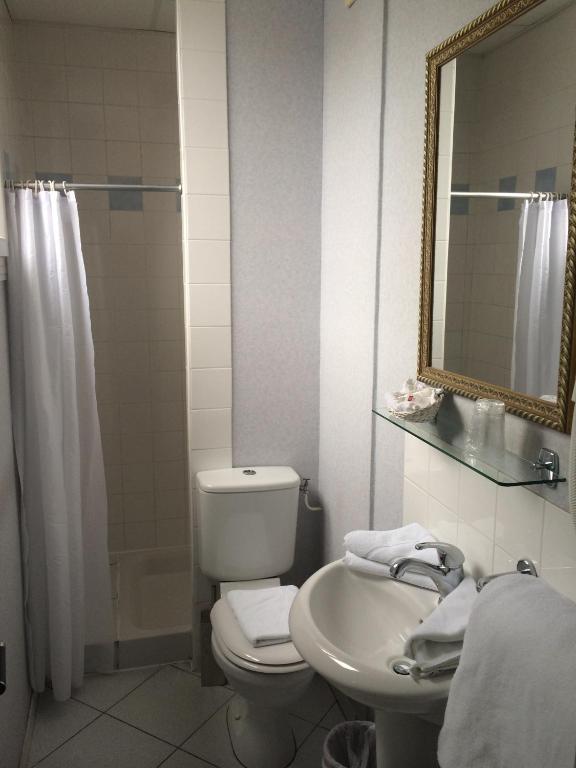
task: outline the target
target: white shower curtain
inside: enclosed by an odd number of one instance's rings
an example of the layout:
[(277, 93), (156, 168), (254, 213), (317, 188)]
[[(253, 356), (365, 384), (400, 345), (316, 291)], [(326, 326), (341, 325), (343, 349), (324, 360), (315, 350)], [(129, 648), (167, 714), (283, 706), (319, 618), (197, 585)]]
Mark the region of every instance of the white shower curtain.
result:
[(93, 662), (104, 668), (112, 659), (112, 610), (107, 548), (107, 504), (100, 432), (95, 393), (94, 354), (76, 200), (73, 191), (63, 195), (54, 191), (17, 190), (5, 192), (9, 232), (8, 282), (11, 377), (15, 447), (21, 486), (26, 615), (30, 677), (33, 689), (41, 692), (50, 679), (56, 700), (67, 700), (73, 688), (82, 685), (86, 645)]
[(525, 202), (522, 209), (519, 228), (519, 243), (514, 326), (512, 376), (512, 389), (537, 397), (556, 400), (557, 394), (563, 299), (568, 231), (568, 203), (566, 199), (554, 202)]

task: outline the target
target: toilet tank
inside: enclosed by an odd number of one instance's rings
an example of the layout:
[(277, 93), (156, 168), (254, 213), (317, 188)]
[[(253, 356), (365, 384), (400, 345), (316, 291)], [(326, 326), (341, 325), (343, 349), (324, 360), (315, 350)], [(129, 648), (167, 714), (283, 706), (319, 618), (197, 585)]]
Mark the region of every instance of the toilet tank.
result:
[(291, 568), (294, 558), (300, 478), (291, 467), (251, 467), (212, 470), (197, 472), (197, 509), (199, 533), (199, 566), (203, 573), (218, 581), (248, 580), (278, 576)]

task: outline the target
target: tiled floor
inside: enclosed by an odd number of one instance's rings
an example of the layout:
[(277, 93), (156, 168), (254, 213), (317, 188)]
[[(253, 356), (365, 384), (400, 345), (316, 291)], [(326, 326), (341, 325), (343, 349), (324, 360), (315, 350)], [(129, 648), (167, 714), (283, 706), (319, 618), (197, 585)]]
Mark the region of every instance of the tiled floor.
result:
[[(28, 766), (42, 768), (158, 768), (242, 768), (234, 756), (229, 742), (225, 719), (227, 704), (235, 694), (227, 687), (202, 688), (198, 674), (192, 672), (188, 663), (182, 663), (89, 677), (69, 702), (55, 703), (50, 692), (40, 695)], [(292, 768), (320, 768), (323, 742), (328, 730), (345, 718), (328, 685), (317, 676), (308, 692), (290, 716), (299, 749)]]

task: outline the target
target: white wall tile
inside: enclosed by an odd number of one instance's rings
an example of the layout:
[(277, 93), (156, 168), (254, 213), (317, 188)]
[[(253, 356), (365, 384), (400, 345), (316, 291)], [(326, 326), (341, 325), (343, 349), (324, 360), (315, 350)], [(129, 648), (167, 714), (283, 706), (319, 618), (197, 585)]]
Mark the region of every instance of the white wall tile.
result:
[(190, 327), (186, 329), (187, 351), (188, 366), (212, 368), (216, 367), (227, 368), (231, 367), (231, 329), (224, 327)]
[(213, 369), (190, 369), (188, 376), (188, 408), (193, 409), (232, 408), (232, 383), (231, 368)]
[(412, 435), (406, 434), (405, 439), (404, 473), (407, 478), (427, 492), (429, 485), (429, 476), (430, 454), (432, 450), (427, 444)]
[(231, 446), (231, 418), (230, 409), (214, 409), (212, 410), (191, 410), (189, 418), (189, 445), (191, 449), (220, 448)]
[(202, 0), (187, 0), (178, 4), (179, 14), (178, 24), (180, 32), (179, 43), (181, 49), (191, 49), (209, 51), (219, 51), (224, 52), (226, 48), (225, 3), (206, 2)]
[(563, 510), (547, 502), (545, 506), (543, 539), (541, 564), (543, 569), (552, 568), (576, 568), (576, 529), (570, 515)]
[(229, 182), (228, 149), (194, 148), (190, 147), (185, 151), (186, 163), (184, 182), (186, 192), (191, 194), (212, 195), (229, 195)]
[(222, 52), (214, 52), (187, 50), (182, 50), (180, 65), (181, 76), (180, 83), (180, 94), (182, 98), (201, 99), (226, 99), (227, 95), (226, 80), (226, 55)]
[(195, 326), (229, 326), (231, 322), (230, 289), (230, 284), (221, 285), (211, 284), (202, 285), (197, 284), (188, 284), (188, 325)]
[(493, 542), (460, 519), (458, 523), (457, 546), (462, 550), (465, 556), (465, 569), (476, 578), (480, 576), (492, 573), (493, 559)]
[(227, 103), (223, 100), (195, 99), (183, 99), (181, 104), (183, 127), (183, 147), (208, 147), (228, 149), (228, 126)]
[(544, 500), (538, 496), (521, 487), (499, 487), (497, 493), (497, 505), (495, 539), (496, 543), (506, 551), (518, 558), (530, 558), (539, 564), (541, 556), (544, 510)]
[(429, 499), (428, 494), (419, 487), (406, 478), (404, 480), (403, 505), (403, 524), (409, 524), (415, 522), (419, 523), (425, 527), (429, 525), (428, 507)]
[(220, 448), (218, 449), (198, 449), (189, 451), (189, 463), (191, 475), (195, 475), (197, 472), (206, 470), (230, 467), (232, 464), (231, 448)]
[(458, 507), (459, 469), (458, 463), (449, 457), (434, 448), (430, 453), (429, 480), (429, 493), (452, 511), (456, 512)]
[(230, 202), (228, 196), (206, 195), (196, 195), (186, 194), (185, 199), (185, 208), (187, 219), (187, 239), (202, 240), (230, 240)]
[(457, 545), (458, 537), (458, 519), (457, 515), (442, 504), (433, 497), (429, 497), (428, 514), (428, 528), (437, 540), (450, 543)]
[(185, 245), (186, 255), (187, 282), (194, 283), (218, 283), (222, 284), (230, 282), (230, 241), (221, 240), (188, 240)]
[(496, 510), (497, 486), (477, 473), (461, 465), (460, 470), (460, 486), (458, 507), (457, 511), (460, 517), (466, 522), (489, 538), (494, 539), (494, 531)]

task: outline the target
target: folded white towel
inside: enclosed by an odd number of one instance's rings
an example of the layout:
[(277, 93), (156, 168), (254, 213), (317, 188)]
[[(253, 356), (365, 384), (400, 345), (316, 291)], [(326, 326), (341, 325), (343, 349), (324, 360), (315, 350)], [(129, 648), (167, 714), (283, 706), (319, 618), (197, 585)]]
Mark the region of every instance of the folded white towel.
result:
[(419, 551), (414, 548), (415, 544), (427, 541), (434, 541), (435, 537), (425, 528), (417, 523), (411, 523), (400, 528), (385, 531), (359, 530), (353, 531), (345, 535), (344, 540), (345, 549), (359, 557), (389, 565), (398, 557), (413, 557), (435, 565), (439, 564), (438, 554), (436, 550), (425, 550)]
[(408, 638), (405, 645), (405, 654), (416, 661), (410, 672), (416, 677), (424, 677), (434, 673), (456, 668), (461, 654), (464, 635), (477, 594), (475, 580), (467, 576), (415, 630)]
[(290, 633), (288, 620), (291, 607), (298, 592), (297, 586), (282, 586), (270, 588), (247, 590), (232, 590), (226, 594), (231, 608), (243, 632), (252, 645), (256, 647), (290, 642)]
[(537, 577), (516, 574), (499, 577), (485, 586), (475, 602), (466, 633), (461, 661), (452, 681), (443, 727), (440, 735), (438, 756), (441, 768), (478, 768), (486, 766), (521, 766), (525, 768), (574, 768), (576, 752), (576, 605)]
[[(351, 552), (346, 552), (343, 558), (344, 564), (348, 566), (351, 570), (371, 575), (388, 578), (392, 578), (390, 575), (390, 566), (385, 564), (359, 557)], [(436, 587), (432, 580), (423, 575), (407, 571), (403, 575), (400, 580), (415, 586), (435, 591)]]

